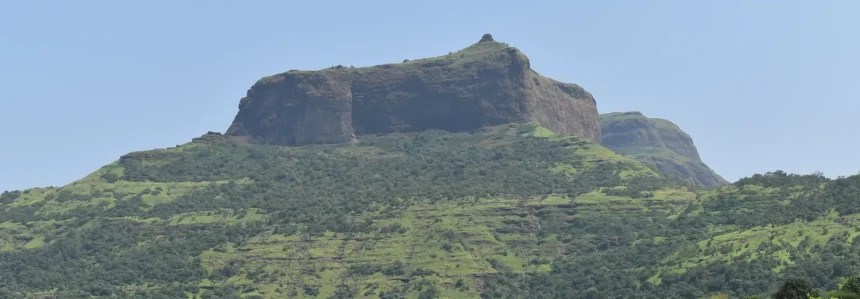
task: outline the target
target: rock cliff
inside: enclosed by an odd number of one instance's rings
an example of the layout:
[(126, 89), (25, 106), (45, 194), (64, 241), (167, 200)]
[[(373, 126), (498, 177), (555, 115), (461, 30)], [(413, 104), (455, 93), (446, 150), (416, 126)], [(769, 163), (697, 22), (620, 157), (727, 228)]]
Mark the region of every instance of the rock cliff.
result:
[(703, 163), (699, 155), (691, 137), (673, 123), (667, 120), (647, 117), (639, 112), (617, 112), (613, 113), (601, 114), (600, 119), (602, 127), (602, 145), (619, 153), (636, 159), (654, 168), (662, 174), (686, 180), (703, 187), (714, 187), (728, 184), (728, 182)]
[(249, 137), (258, 142), (288, 145), (349, 142), (362, 135), (418, 131), (437, 129), (455, 132), (508, 123), (535, 122), (558, 133), (583, 136), (599, 142), (601, 136), (596, 104), (591, 94), (578, 85), (559, 82), (542, 76), (530, 68), (529, 59), (518, 49), (496, 41), (487, 33), (479, 42), (459, 51), (438, 57), (360, 68), (339, 66), (317, 71), (291, 71), (263, 78), (254, 84), (240, 102), (239, 111), (225, 135)]

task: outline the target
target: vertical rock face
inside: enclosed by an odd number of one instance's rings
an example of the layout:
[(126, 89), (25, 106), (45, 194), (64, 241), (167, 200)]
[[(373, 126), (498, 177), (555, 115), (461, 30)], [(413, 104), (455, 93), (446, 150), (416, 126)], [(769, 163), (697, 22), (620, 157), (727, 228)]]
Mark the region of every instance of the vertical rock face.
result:
[(699, 155), (691, 137), (673, 123), (663, 119), (649, 118), (638, 112), (615, 113), (601, 114), (600, 119), (602, 126), (602, 145), (624, 155), (632, 157), (655, 168), (660, 173), (689, 181), (695, 184), (705, 187), (715, 187), (728, 184), (728, 182), (703, 163)]
[(419, 131), (437, 129), (455, 132), (508, 123), (536, 122), (558, 133), (588, 137), (599, 142), (601, 137), (596, 104), (591, 94), (575, 84), (562, 83), (542, 76), (530, 69), (528, 58), (517, 49), (495, 41), (487, 33), (474, 45), (446, 56), (361, 68), (339, 66), (319, 71), (292, 71), (264, 78), (255, 83), (240, 102), (239, 111), (226, 135), (250, 137), (259, 142), (287, 145), (348, 142), (361, 135)]

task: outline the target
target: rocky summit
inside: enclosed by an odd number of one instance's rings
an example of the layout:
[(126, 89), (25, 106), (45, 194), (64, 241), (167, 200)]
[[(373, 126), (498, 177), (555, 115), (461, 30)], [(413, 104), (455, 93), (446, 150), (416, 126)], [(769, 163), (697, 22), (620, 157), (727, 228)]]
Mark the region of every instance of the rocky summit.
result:
[(681, 179), (707, 188), (725, 185), (729, 183), (715, 172), (702, 161), (691, 137), (672, 122), (664, 119), (654, 118), (649, 118), (639, 112), (614, 112), (600, 115), (602, 130), (602, 145), (619, 153), (636, 159), (654, 168), (659, 172), (665, 175)]
[(599, 142), (601, 135), (595, 99), (580, 86), (561, 82), (542, 76), (530, 68), (529, 59), (518, 49), (496, 41), (486, 33), (478, 42), (464, 49), (438, 57), (358, 68), (339, 66), (317, 71), (291, 71), (263, 78), (254, 84), (240, 102), (239, 111), (225, 135), (249, 137), (257, 142), (284, 145), (354, 142), (356, 136), (403, 132), (414, 132), (437, 129), (453, 132), (462, 132), (501, 124), (535, 122), (557, 133), (585, 137)]

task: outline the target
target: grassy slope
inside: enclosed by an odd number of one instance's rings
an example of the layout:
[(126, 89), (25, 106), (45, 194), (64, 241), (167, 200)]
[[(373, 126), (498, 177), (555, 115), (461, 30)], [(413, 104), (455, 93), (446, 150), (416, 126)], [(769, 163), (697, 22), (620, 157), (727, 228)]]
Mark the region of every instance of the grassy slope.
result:
[[(399, 199), (409, 202), (405, 210), (386, 209), (386, 205), (379, 205), (377, 211), (355, 214), (355, 220), (372, 219), (378, 230), (348, 235), (329, 232), (318, 236), (264, 232), (240, 244), (225, 243), (198, 253), (203, 267), (210, 273), (233, 263), (242, 264), (230, 278), (218, 281), (202, 280), (199, 286), (221, 285), (248, 286), (246, 295), (256, 294), (274, 298), (286, 295), (307, 296), (304, 288), (317, 289), (319, 298), (326, 298), (334, 293), (337, 285), (346, 282), (370, 297), (379, 291), (405, 287), (410, 297), (416, 296), (426, 281), (438, 286), (444, 295), (456, 298), (475, 297), (481, 286), (477, 277), (502, 271), (525, 272), (550, 271), (552, 258), (562, 255), (568, 245), (554, 239), (553, 235), (539, 236), (534, 225), (541, 210), (552, 208), (562, 211), (589, 211), (595, 213), (634, 213), (645, 210), (664, 210), (674, 214), (683, 207), (674, 201), (691, 201), (696, 195), (683, 189), (660, 190), (649, 199), (605, 195), (597, 190), (572, 198), (566, 194), (548, 194), (527, 197), (455, 198), (450, 200), (434, 201), (419, 198)], [(7, 251), (27, 251), (48, 246), (63, 234), (56, 230), (86, 230), (87, 226), (64, 228), (63, 224), (79, 218), (66, 219), (65, 214), (74, 209), (98, 208), (109, 210), (117, 203), (139, 195), (144, 203), (143, 209), (171, 202), (195, 190), (214, 184), (227, 184), (227, 180), (187, 182), (140, 182), (121, 180), (110, 183), (101, 178), (110, 171), (122, 177), (124, 170), (120, 163), (113, 163), (80, 180), (61, 188), (27, 190), (14, 200), (1, 206), (9, 213), (24, 207), (39, 207), (32, 213), (40, 218), (27, 222), (6, 221), (0, 225), (0, 249)], [(602, 164), (619, 162), (628, 165), (615, 174), (621, 177), (658, 176), (652, 170), (590, 142), (576, 138), (559, 136), (540, 127), (526, 130), (512, 126), (497, 129), (503, 137), (477, 140), (486, 147), (511, 139), (539, 137), (548, 140), (569, 142), (567, 150), (584, 159), (579, 167), (558, 162), (546, 171), (568, 176)], [(248, 211), (217, 209), (213, 210), (176, 214), (168, 218), (129, 216), (111, 218), (116, 220), (175, 226), (216, 223), (235, 224), (266, 220), (270, 216), (256, 208)], [(402, 262), (405, 270), (358, 274), (350, 268), (371, 265), (389, 267), (394, 261)], [(143, 153), (156, 158), (163, 153), (178, 153), (200, 149), (208, 145), (194, 143), (175, 148)], [(378, 147), (338, 148), (347, 155), (383, 155)], [(149, 166), (165, 165), (166, 161), (146, 160)], [(425, 274), (419, 278), (408, 279), (418, 268)], [(240, 184), (250, 182), (249, 178), (235, 178)]]
[[(656, 267), (615, 269), (645, 275), (642, 283), (661, 284), (664, 278), (713, 265), (768, 258), (778, 261), (771, 269), (776, 276), (803, 254), (816, 254), (812, 246), (828, 244), (833, 236), (844, 236), (849, 243), (860, 233), (860, 217), (832, 213), (816, 219), (766, 225), (721, 223), (727, 213), (742, 218), (776, 207), (788, 207), (792, 200), (804, 196), (811, 189), (767, 187), (751, 184), (724, 187), (698, 195), (679, 186), (639, 192), (633, 197), (624, 193), (638, 179), (659, 177), (657, 173), (639, 163), (583, 139), (557, 135), (541, 127), (509, 125), (474, 133), (431, 135), (478, 149), (502, 149), (519, 141), (556, 144), (574, 160), (545, 161), (545, 175), (558, 176), (575, 182), (606, 165), (616, 165), (609, 173), (617, 182), (573, 195), (563, 191), (526, 194), (501, 194), (435, 198), (410, 196), (371, 202), (363, 209), (345, 213), (349, 223), (372, 223), (368, 229), (352, 232), (309, 232), (310, 222), (294, 221), (286, 229), (278, 224), (286, 216), (270, 206), (249, 204), (208, 208), (187, 196), (223, 187), (252, 188), (258, 184), (252, 176), (231, 177), (227, 170), (191, 181), (139, 180), (123, 177), (129, 166), (163, 170), (188, 156), (209, 163), (231, 163), (229, 159), (208, 156), (211, 151), (241, 160), (246, 158), (240, 150), (258, 146), (199, 142), (168, 149), (137, 153), (139, 164), (113, 163), (80, 180), (61, 188), (33, 189), (1, 198), (0, 251), (6, 254), (35, 254), (59, 245), (70, 234), (85, 233), (101, 225), (115, 223), (142, 225), (156, 231), (109, 250), (116, 255), (163, 246), (166, 239), (183, 238), (175, 230), (204, 230), (218, 236), (224, 227), (259, 225), (248, 238), (213, 242), (182, 254), (205, 273), (188, 281), (198, 287), (183, 291), (189, 298), (201, 296), (209, 290), (227, 287), (243, 296), (327, 298), (346, 285), (362, 298), (376, 298), (383, 292), (396, 290), (414, 298), (433, 289), (450, 298), (475, 298), (484, 287), (484, 277), (500, 273), (548, 273), (556, 261), (567, 259), (588, 248), (612, 251), (619, 239), (588, 229), (571, 231), (562, 225), (584, 221), (596, 226), (613, 227), (616, 223), (636, 219), (660, 226), (683, 221), (709, 224), (707, 233), (690, 243), (678, 243), (676, 236), (645, 227), (623, 246), (670, 246)], [(272, 160), (283, 162), (298, 154), (325, 155), (380, 164), (419, 155), (401, 142), (422, 139), (422, 133), (364, 139), (356, 146), (336, 145), (274, 150), (282, 157)], [(88, 216), (80, 211), (112, 211), (122, 204), (137, 200), (141, 204), (131, 212)], [(133, 293), (167, 286), (145, 278), (139, 283), (118, 286)], [(192, 177), (194, 169), (182, 169), (164, 177)], [(31, 295), (52, 293), (51, 288), (25, 291)], [(213, 203), (229, 197), (231, 191), (212, 196)], [(111, 172), (122, 178), (112, 183), (103, 179)], [(534, 171), (525, 164), (516, 164), (525, 172)], [(538, 162), (514, 154), (525, 163)], [(706, 217), (724, 217), (719, 222)], [(305, 178), (312, 182), (325, 177)], [(735, 200), (723, 205), (727, 197)]]
[[(763, 244), (778, 248), (775, 253), (780, 259), (780, 265), (772, 270), (779, 272), (785, 265), (793, 263), (788, 251), (802, 246), (803, 251), (809, 253), (813, 246), (827, 244), (833, 237), (844, 236), (847, 243), (852, 243), (856, 236), (860, 235), (860, 214), (839, 215), (835, 210), (809, 221), (797, 219), (789, 223), (756, 225), (752, 227), (744, 228), (733, 225), (711, 225), (710, 230), (712, 235), (709, 239), (700, 241), (695, 244), (700, 251), (699, 255), (687, 257), (677, 254), (670, 257), (666, 263), (673, 264), (681, 263), (690, 266), (691, 261), (695, 260), (694, 264), (699, 264), (717, 261), (728, 262), (741, 258), (749, 261), (774, 248), (765, 249)], [(793, 201), (802, 200), (805, 196), (801, 186), (782, 188), (765, 187), (753, 184), (740, 187), (732, 185), (709, 191), (702, 194), (699, 199), (688, 207), (690, 217), (700, 217), (707, 214), (714, 215), (732, 214), (739, 218), (746, 216), (765, 218), (769, 216), (761, 212), (771, 211), (777, 207), (785, 207)], [(711, 201), (716, 201), (718, 196), (729, 196), (734, 199), (742, 201), (740, 205), (727, 209), (715, 209), (708, 212), (703, 206)]]
[[(797, 270), (817, 266), (814, 261), (820, 261), (820, 253), (839, 248), (857, 248), (855, 241), (860, 232), (860, 214), (839, 215), (832, 203), (825, 203), (818, 213), (812, 212), (812, 220), (796, 205), (810, 200), (816, 201), (827, 192), (828, 184), (816, 182), (818, 178), (813, 175), (812, 183), (781, 186), (777, 187), (751, 183), (738, 183), (703, 192), (687, 208), (683, 215), (692, 221), (700, 221), (707, 224), (707, 238), (688, 244), (662, 260), (661, 265), (647, 281), (659, 286), (665, 275), (681, 275), (694, 269), (718, 265), (748, 264), (758, 262), (768, 264), (773, 275), (782, 275), (789, 266), (797, 266), (789, 277), (799, 276)], [(850, 271), (842, 274), (831, 272), (838, 282), (858, 273)], [(825, 281), (826, 289), (836, 289), (836, 284)], [(797, 260), (806, 260), (806, 265), (797, 265)], [(715, 297), (723, 296), (716, 292)]]

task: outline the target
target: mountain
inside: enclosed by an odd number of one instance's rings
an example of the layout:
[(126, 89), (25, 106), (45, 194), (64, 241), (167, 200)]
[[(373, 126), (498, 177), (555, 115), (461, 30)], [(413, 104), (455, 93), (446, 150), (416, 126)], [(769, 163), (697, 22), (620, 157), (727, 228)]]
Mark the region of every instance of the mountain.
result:
[[(564, 233), (573, 219), (597, 224), (608, 215), (667, 215), (679, 211), (696, 196), (682, 185), (662, 180), (657, 173), (635, 161), (616, 154), (583, 137), (559, 136), (540, 126), (511, 124), (464, 133), (437, 131), (364, 137), (353, 143), (296, 147), (284, 147), (247, 143), (243, 139), (211, 133), (175, 148), (130, 153), (69, 186), (2, 193), (0, 221), (0, 289), (32, 295), (74, 296), (115, 294), (152, 298), (196, 294), (259, 296), (273, 298), (319, 295), (323, 299), (341, 291), (373, 297), (380, 294), (442, 294), (456, 298), (479, 297), (483, 277), (509, 271), (530, 273), (549, 271), (554, 259), (587, 249), (581, 245), (615, 242), (585, 233), (575, 236)], [(635, 181), (653, 183), (624, 188)]]
[(860, 272), (860, 204), (860, 175), (832, 180), (816, 175), (799, 176), (777, 172), (745, 178), (731, 185), (696, 193), (683, 182), (664, 177), (634, 159), (624, 157), (583, 137), (559, 135), (534, 124), (511, 124), (458, 133), (434, 130), (363, 137), (352, 143), (290, 147), (248, 143), (246, 139), (210, 133), (174, 148), (131, 153), (68, 186), (4, 192), (0, 199), (0, 298), (80, 298), (84, 296), (135, 298), (396, 298), (402, 295), (412, 298), (700, 298), (721, 294), (731, 296), (771, 293), (787, 277), (809, 277), (816, 288), (836, 289), (841, 279)]
[[(688, 135), (657, 120), (621, 114), (610, 117), (618, 125), (591, 129), (576, 119), (557, 118), (567, 105), (592, 101), (589, 95), (535, 105), (553, 97), (507, 99), (526, 103), (517, 115), (491, 112), (506, 105), (463, 92), (463, 103), (479, 102), (482, 110), (473, 117), (499, 120), (459, 126), (430, 122), (425, 126), (381, 125), (366, 131), (373, 118), (359, 111), (354, 89), (348, 106), (307, 88), (345, 81), (304, 80), (303, 86), (274, 85), (248, 93), (228, 134), (210, 132), (177, 147), (129, 153), (66, 186), (3, 192), (0, 196), (0, 298), (698, 298), (738, 298), (749, 295), (795, 294), (817, 289), (851, 292), (860, 280), (848, 280), (860, 270), (860, 175), (830, 179), (817, 174), (799, 175), (777, 171), (745, 177), (732, 184), (706, 189), (641, 162), (639, 157), (618, 147), (614, 151), (602, 145), (626, 144), (657, 148), (690, 160), (698, 157)], [(452, 81), (440, 86), (488, 92), (514, 81), (491, 76), (493, 69), (477, 72), (474, 81)], [(376, 114), (385, 122), (407, 115), (383, 105)], [(483, 64), (466, 65), (471, 53), (451, 63), (469, 71)], [(434, 115), (437, 121), (458, 122), (417, 108), (418, 117)], [(394, 104), (410, 92), (385, 93)], [(473, 47), (498, 47), (488, 36)], [(343, 70), (326, 70), (312, 76), (348, 74)], [(648, 120), (651, 130), (639, 121), (623, 121), (623, 117)], [(376, 79), (355, 77), (349, 86)], [(542, 116), (538, 107), (560, 110)], [(372, 76), (387, 76), (396, 73), (373, 71)], [(426, 93), (413, 102), (431, 101)], [(316, 125), (341, 124), (340, 129)], [(464, 110), (444, 110), (459, 116)], [(493, 55), (511, 55), (511, 49)]]
[(468, 131), (487, 126), (534, 121), (556, 132), (587, 137), (598, 142), (600, 138), (600, 126), (593, 96), (578, 85), (559, 82), (542, 76), (530, 68), (529, 59), (518, 49), (496, 41), (487, 33), (478, 43), (444, 56), (369, 67), (356, 68), (340, 66), (318, 71), (292, 71), (263, 78), (254, 84), (240, 103), (238, 113), (226, 134), (233, 136), (248, 136), (260, 142), (285, 145), (297, 145), (321, 143), (337, 143), (355, 140), (356, 136), (438, 129), (454, 132)]
[(656, 118), (649, 118), (638, 112), (613, 112), (599, 115), (602, 129), (602, 145), (626, 156), (631, 157), (655, 169), (662, 174), (687, 181), (708, 188), (727, 185), (727, 181), (717, 174), (702, 161), (691, 137), (673, 123), (667, 120)]

